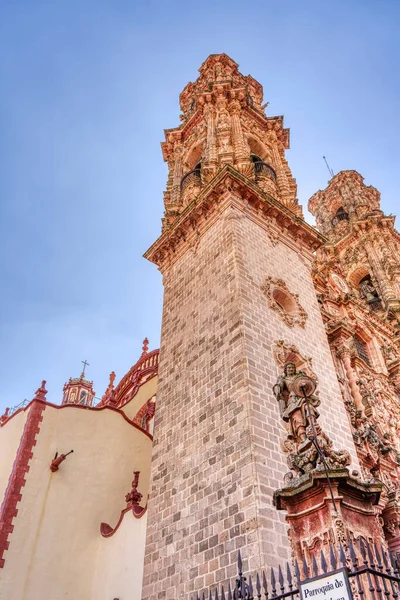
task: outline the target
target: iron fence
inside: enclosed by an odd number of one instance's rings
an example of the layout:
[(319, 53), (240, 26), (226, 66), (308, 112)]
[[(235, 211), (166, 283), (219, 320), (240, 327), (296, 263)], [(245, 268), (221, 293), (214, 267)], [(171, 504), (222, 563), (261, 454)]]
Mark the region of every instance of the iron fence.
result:
[(395, 600), (399, 598), (400, 570), (400, 557), (399, 553), (380, 548), (360, 538), (356, 544), (349, 540), (345, 549), (341, 544), (337, 552), (331, 545), (326, 556), (321, 549), (319, 556), (312, 555), (310, 568), (305, 558), (300, 565), (296, 560), (292, 566), (287, 562), (284, 568), (270, 569), (269, 576), (264, 569), (259, 573), (244, 575), (242, 559), (240, 551), (238, 553), (238, 574), (234, 580), (207, 592), (197, 593), (190, 600), (277, 600), (289, 598), (293, 600), (301, 599), (300, 585), (319, 577), (332, 574), (343, 568), (349, 580), (352, 596), (359, 600)]

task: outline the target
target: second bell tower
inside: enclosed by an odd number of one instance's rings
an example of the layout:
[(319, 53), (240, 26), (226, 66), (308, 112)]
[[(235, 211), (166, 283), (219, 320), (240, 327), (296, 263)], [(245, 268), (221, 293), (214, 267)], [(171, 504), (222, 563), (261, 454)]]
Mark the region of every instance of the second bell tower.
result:
[(162, 152), (169, 167), (162, 235), (144, 255), (158, 266), (163, 275), (164, 301), (157, 409), (148, 520), (143, 599), (178, 598), (234, 575), (238, 548), (242, 550), (246, 570), (277, 563), (290, 556), (290, 546), (283, 514), (277, 512), (272, 502), (273, 492), (282, 485), (286, 467), (285, 429), (272, 388), (288, 360), (319, 381), (321, 424), (336, 446), (348, 450), (356, 467), (357, 458), (310, 272), (314, 252), (326, 239), (304, 221), (296, 196), (296, 186), (284, 154), (289, 145), (289, 131), (283, 127), (283, 117), (266, 117), (262, 86), (250, 76), (242, 76), (236, 63), (224, 54), (210, 56), (201, 67), (199, 79), (187, 85), (180, 97), (182, 123), (178, 128), (167, 130)]

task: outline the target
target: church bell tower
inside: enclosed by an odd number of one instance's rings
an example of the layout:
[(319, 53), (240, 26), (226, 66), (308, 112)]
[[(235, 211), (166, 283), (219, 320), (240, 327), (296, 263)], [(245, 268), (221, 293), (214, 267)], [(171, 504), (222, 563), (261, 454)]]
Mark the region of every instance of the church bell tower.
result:
[(63, 393), (62, 405), (69, 404), (74, 404), (82, 406), (92, 406), (93, 400), (95, 396), (95, 392), (93, 389), (93, 381), (85, 380), (85, 369), (88, 364), (86, 360), (82, 361), (84, 365), (80, 377), (76, 378), (70, 378), (68, 382), (64, 384)]
[(364, 184), (363, 177), (354, 170), (345, 170), (332, 177), (326, 189), (316, 192), (309, 201), (309, 210), (315, 215), (318, 227), (327, 237), (327, 242), (317, 252), (313, 267), (314, 281), (334, 358), (345, 405), (348, 412), (362, 471), (365, 478), (371, 477), (371, 473), (383, 482), (384, 488), (379, 501), (379, 511), (389, 549), (400, 550), (400, 271), (400, 237), (394, 226), (395, 216), (383, 214), (380, 204), (380, 194), (376, 188)]
[(272, 388), (288, 361), (318, 381), (321, 424), (335, 445), (348, 451), (356, 468), (357, 456), (312, 278), (313, 253), (325, 242), (325, 237), (304, 221), (296, 195), (296, 184), (284, 155), (289, 146), (289, 130), (284, 127), (282, 116), (266, 116), (262, 86), (250, 76), (242, 76), (234, 60), (223, 54), (209, 56), (200, 68), (199, 78), (185, 87), (180, 97), (181, 125), (166, 131), (162, 149), (169, 171), (161, 236), (144, 255), (161, 269), (164, 287), (164, 301), (151, 486), (149, 500), (143, 600), (182, 598), (235, 575), (237, 551), (240, 547), (246, 571), (277, 564), (290, 557), (290, 545), (284, 515), (273, 506), (273, 492), (283, 485), (286, 466), (285, 429)]

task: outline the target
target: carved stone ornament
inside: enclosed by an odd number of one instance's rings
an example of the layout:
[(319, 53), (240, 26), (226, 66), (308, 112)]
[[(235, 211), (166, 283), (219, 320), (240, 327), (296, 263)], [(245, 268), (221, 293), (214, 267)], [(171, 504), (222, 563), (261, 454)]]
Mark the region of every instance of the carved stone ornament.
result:
[(107, 538), (112, 536), (119, 528), (126, 513), (131, 512), (135, 518), (139, 519), (144, 515), (147, 509), (147, 502), (144, 507), (140, 505), (143, 495), (138, 490), (140, 471), (134, 471), (134, 477), (131, 486), (131, 490), (125, 495), (126, 507), (121, 510), (120, 516), (118, 521), (114, 527), (110, 526), (108, 523), (102, 522), (100, 525), (100, 532), (103, 537)]
[(287, 343), (281, 339), (274, 342), (273, 354), (276, 365), (282, 369), (287, 362), (293, 362), (296, 366), (297, 370), (301, 369), (305, 373), (317, 383), (318, 383), (318, 378), (312, 367), (312, 359), (303, 355), (301, 353), (296, 345)]
[(298, 294), (291, 293), (283, 279), (276, 279), (268, 276), (260, 288), (266, 296), (269, 307), (273, 310), (278, 313), (282, 320), (290, 327), (297, 325), (304, 327), (308, 316), (298, 300)]
[[(292, 472), (285, 475), (285, 484), (289, 486), (296, 484), (299, 477), (306, 475), (314, 471), (320, 471), (326, 468), (330, 470), (340, 469), (349, 465), (351, 461), (349, 453), (345, 450), (335, 451), (332, 446), (332, 442), (317, 422), (319, 415), (317, 408), (320, 404), (320, 400), (316, 392), (316, 382), (302, 371), (297, 372), (296, 365), (292, 362), (288, 362), (284, 365), (283, 372), (272, 389), (278, 402), (281, 416), (286, 425), (287, 435), (282, 447), (287, 454), (287, 463)], [(293, 476), (293, 471), (297, 477)]]
[(348, 294), (349, 292), (349, 288), (347, 284), (340, 276), (335, 273), (331, 273), (330, 278), (333, 284), (341, 293)]

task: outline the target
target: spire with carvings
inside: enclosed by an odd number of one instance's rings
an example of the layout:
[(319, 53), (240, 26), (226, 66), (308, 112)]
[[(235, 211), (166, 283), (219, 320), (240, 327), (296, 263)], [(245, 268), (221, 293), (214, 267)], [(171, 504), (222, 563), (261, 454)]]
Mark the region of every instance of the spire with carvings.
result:
[(296, 197), (296, 184), (285, 157), (285, 151), (289, 146), (289, 130), (283, 127), (283, 116), (266, 116), (265, 111), (267, 104), (263, 104), (263, 88), (253, 77), (241, 75), (237, 64), (225, 54), (209, 55), (199, 70), (200, 75), (194, 83), (190, 82), (180, 94), (181, 122), (179, 127), (165, 130), (166, 141), (162, 145), (164, 160), (168, 162), (169, 174), (164, 200), (165, 204), (164, 230), (169, 228), (217, 175), (225, 165), (230, 165), (257, 187), (280, 202), (300, 217), (302, 213)]

